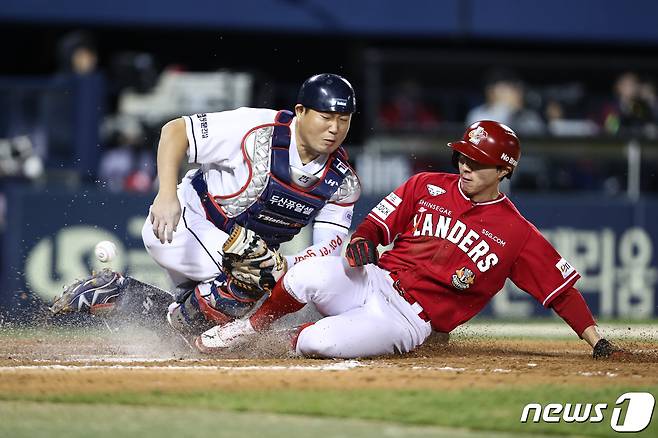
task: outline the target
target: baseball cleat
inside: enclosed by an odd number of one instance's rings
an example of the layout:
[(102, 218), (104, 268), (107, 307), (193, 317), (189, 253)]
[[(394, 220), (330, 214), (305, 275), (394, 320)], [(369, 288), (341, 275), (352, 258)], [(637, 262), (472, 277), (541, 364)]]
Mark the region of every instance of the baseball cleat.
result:
[(244, 343), (253, 335), (257, 333), (248, 319), (239, 319), (222, 326), (216, 326), (203, 333), (195, 339), (194, 343), (197, 349), (203, 353), (211, 353), (238, 346)]
[(103, 269), (99, 273), (95, 273), (85, 279), (79, 280), (64, 289), (60, 296), (55, 299), (50, 309), (55, 314), (69, 312), (84, 312), (93, 313), (112, 310), (114, 308), (117, 298), (121, 292), (125, 279), (121, 274), (112, 271), (108, 269)]

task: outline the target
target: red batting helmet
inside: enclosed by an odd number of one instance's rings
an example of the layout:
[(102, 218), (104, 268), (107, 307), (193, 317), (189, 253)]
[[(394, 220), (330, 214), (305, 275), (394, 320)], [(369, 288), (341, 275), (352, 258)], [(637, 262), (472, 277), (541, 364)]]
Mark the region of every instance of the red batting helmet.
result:
[(461, 141), (452, 142), (447, 145), (454, 150), (453, 157), (453, 164), (457, 167), (458, 152), (479, 163), (504, 167), (510, 170), (508, 178), (517, 166), (520, 155), (520, 143), (518, 138), (512, 129), (501, 123), (494, 121), (485, 120), (476, 122), (468, 127)]

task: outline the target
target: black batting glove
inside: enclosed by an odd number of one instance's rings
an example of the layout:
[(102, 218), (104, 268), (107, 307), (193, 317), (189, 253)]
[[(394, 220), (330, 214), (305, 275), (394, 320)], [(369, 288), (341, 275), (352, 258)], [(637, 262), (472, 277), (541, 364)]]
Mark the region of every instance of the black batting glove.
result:
[(379, 255), (377, 249), (377, 245), (372, 241), (365, 239), (359, 239), (349, 243), (346, 248), (346, 257), (350, 266), (355, 267), (363, 266), (367, 264), (376, 264), (379, 258)]

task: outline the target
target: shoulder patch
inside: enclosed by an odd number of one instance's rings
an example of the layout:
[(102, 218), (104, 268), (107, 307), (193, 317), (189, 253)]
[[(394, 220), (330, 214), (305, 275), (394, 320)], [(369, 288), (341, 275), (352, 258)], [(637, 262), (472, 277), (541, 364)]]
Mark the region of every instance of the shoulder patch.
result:
[(378, 205), (373, 208), (372, 213), (374, 214), (383, 220), (386, 220), (390, 214), (394, 212), (397, 208), (392, 205), (385, 199), (382, 199)]
[(562, 257), (555, 266), (560, 272), (563, 278), (565, 279), (574, 272), (575, 272), (575, 268), (566, 260)]
[(402, 199), (393, 192), (390, 193), (390, 194), (385, 197), (385, 199), (389, 201), (392, 205), (396, 207), (399, 206), (402, 201)]

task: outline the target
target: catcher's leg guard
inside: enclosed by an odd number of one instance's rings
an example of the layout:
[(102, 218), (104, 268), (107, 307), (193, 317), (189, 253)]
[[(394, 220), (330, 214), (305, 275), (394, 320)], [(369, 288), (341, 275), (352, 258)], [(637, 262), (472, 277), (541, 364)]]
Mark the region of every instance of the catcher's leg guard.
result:
[(195, 335), (208, 329), (215, 324), (207, 319), (205, 315), (201, 310), (196, 286), (189, 289), (179, 296), (176, 301), (169, 305), (167, 313), (167, 319), (171, 327), (180, 333), (187, 335)]
[(198, 334), (216, 325), (223, 325), (243, 316), (251, 310), (257, 301), (257, 299), (243, 295), (231, 288), (227, 288), (225, 274), (220, 274), (216, 279), (209, 283), (202, 283), (182, 294), (177, 301), (169, 306), (167, 318), (171, 326), (182, 333), (191, 334)]
[[(245, 315), (251, 310), (262, 295), (255, 296), (252, 292), (247, 292), (235, 287), (228, 287), (226, 275), (222, 273), (212, 282), (198, 285), (196, 291), (197, 297), (202, 311), (209, 320), (215, 321), (216, 324), (223, 324)], [(228, 316), (228, 320), (224, 319)]]

